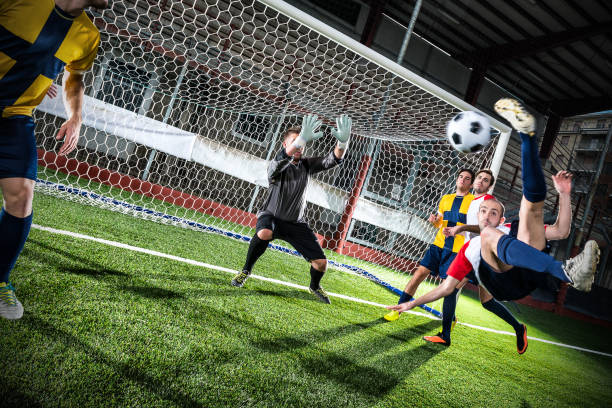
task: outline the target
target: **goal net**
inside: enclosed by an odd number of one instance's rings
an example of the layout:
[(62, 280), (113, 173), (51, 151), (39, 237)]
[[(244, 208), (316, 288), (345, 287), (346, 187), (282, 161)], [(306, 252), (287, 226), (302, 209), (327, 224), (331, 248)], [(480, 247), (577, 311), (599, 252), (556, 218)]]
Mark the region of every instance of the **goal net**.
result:
[(110, 8), (91, 17), (101, 32), (101, 46), (93, 70), (87, 74), (81, 138), (77, 149), (68, 158), (56, 156), (59, 144), (54, 137), (66, 114), (60, 98), (45, 99), (35, 114), (39, 154), (38, 191), (156, 221), (225, 234), (250, 237), (267, 191), (266, 167), (281, 146), (280, 134), (289, 126), (299, 125), (304, 114), (314, 113), (323, 119), (325, 136), (307, 147), (306, 156), (323, 155), (332, 150), (336, 142), (329, 132), (335, 117), (347, 112), (353, 120), (352, 142), (342, 165), (312, 177), (307, 190), (306, 216), (334, 264), (358, 271), (384, 275), (390, 269), (411, 274), (436, 232), (426, 221), (443, 194), (453, 192), (458, 169), (490, 167), (502, 126), (492, 130), (493, 141), (482, 154), (460, 155), (445, 141), (445, 125), (455, 114), (469, 106), (381, 56), (374, 54), (341, 34), (327, 35), (298, 18), (281, 12), (269, 2), (212, 0), (166, 1), (127, 0), (112, 3)]

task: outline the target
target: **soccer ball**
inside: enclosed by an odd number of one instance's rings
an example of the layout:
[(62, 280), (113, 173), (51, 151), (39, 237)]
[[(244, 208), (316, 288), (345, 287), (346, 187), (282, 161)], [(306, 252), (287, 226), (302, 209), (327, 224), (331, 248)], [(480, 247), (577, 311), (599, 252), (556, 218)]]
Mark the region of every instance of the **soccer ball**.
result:
[(479, 112), (469, 111), (458, 113), (447, 125), (447, 137), (451, 145), (457, 150), (462, 153), (473, 153), (481, 150), (490, 142), (490, 124), (488, 118)]

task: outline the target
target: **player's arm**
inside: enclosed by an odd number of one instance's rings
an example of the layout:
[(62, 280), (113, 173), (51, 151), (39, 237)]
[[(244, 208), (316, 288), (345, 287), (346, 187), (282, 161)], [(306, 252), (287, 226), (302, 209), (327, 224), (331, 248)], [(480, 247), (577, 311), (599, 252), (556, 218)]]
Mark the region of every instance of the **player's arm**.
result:
[(334, 154), (337, 159), (342, 159), (346, 150), (347, 150), (350, 141), (350, 137), (352, 128), (352, 119), (348, 115), (344, 114), (337, 118), (336, 119), (336, 128), (331, 131), (332, 134), (338, 141), (334, 150)]
[(470, 242), (466, 242), (457, 254), (455, 258), (451, 263), (447, 271), (447, 278), (437, 288), (414, 300), (397, 305), (387, 306), (387, 309), (396, 310), (402, 312), (423, 304), (432, 302), (448, 295), (452, 293), (457, 286), (461, 283), (472, 270), (474, 267), (466, 255), (466, 251), (470, 245)]
[(318, 119), (317, 115), (312, 114), (310, 115), (306, 115), (303, 120), (300, 133), (296, 139), (292, 143), (292, 144), (286, 147), (286, 154), (291, 156), (299, 150), (303, 150), (307, 143), (319, 139), (324, 134), (320, 131), (317, 131), (321, 125), (322, 121)]
[(422, 296), (414, 300), (395, 305), (386, 306), (387, 309), (394, 310), (401, 312), (413, 309), (415, 307), (432, 302), (441, 298), (447, 296), (453, 292), (460, 281), (450, 276), (449, 276), (436, 288)]
[(71, 73), (65, 70), (63, 83), (64, 89), (64, 103), (68, 116), (68, 118), (60, 128), (55, 139), (59, 140), (64, 139), (64, 142), (59, 151), (60, 156), (70, 153), (77, 145), (78, 140), (82, 123), (82, 111), (84, 96), (84, 92), (85, 88), (82, 73)]
[(342, 115), (336, 119), (336, 128), (331, 131), (332, 134), (338, 141), (332, 154), (322, 157), (308, 159), (308, 167), (311, 174), (332, 168), (340, 163), (349, 144), (352, 125), (352, 119), (347, 115)]
[(443, 210), (442, 208), (445, 195), (440, 200), (438, 207), (438, 212), (434, 214), (430, 214), (428, 220), (435, 228), (439, 228), (442, 224), (443, 220)]
[(478, 234), (480, 233), (480, 229), (478, 225), (458, 225), (460, 226), (449, 227), (445, 227), (443, 230), (443, 234), (448, 237), (451, 236), (456, 236), (456, 235), (466, 231), (472, 233)]
[(571, 227), (572, 210), (571, 207), (571, 185), (573, 174), (567, 171), (560, 171), (552, 177), (555, 187), (559, 194), (559, 207), (557, 219), (554, 224), (547, 227), (545, 231), (546, 240), (559, 240), (566, 239), (569, 235)]

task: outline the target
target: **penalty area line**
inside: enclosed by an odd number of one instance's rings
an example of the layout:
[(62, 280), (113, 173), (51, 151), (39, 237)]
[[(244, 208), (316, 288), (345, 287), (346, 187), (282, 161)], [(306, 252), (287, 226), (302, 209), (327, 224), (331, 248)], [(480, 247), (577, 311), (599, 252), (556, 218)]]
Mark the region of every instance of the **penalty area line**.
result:
[[(233, 274), (237, 274), (239, 271), (211, 264), (139, 247), (74, 232), (47, 227), (36, 224), (32, 224), (31, 228), (46, 232), (99, 243), (102, 244), (145, 254), (168, 259), (192, 265)], [(557, 346), (605, 356), (612, 357), (612, 354), (566, 344), (528, 336), (528, 339)], [(254, 274), (249, 277), (256, 279), (303, 290), (307, 292), (309, 287)], [(326, 292), (330, 296), (354, 302), (385, 308), (383, 304), (331, 292)], [(479, 330), (498, 334), (515, 336), (515, 333), (497, 330), (462, 322), (458, 322), (459, 324)], [(408, 313), (432, 319), (433, 320), (440, 320), (436, 317), (429, 314), (412, 311), (408, 311)]]

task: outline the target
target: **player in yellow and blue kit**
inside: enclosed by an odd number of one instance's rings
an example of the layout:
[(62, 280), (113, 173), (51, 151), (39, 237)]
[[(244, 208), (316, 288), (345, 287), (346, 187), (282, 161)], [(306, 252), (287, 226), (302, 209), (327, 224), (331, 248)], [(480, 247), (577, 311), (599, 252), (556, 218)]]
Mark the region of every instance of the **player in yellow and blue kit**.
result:
[(0, 316), (10, 319), (19, 319), (23, 313), (23, 307), (16, 297), (14, 289), (9, 281), (9, 275), (26, 241), (32, 221), (32, 200), (37, 171), (37, 154), (32, 111), (41, 102), (52, 83), (65, 67), (64, 84), (65, 103), (68, 113), (68, 119), (61, 127), (56, 138), (65, 140), (58, 154), (67, 154), (76, 147), (82, 120), (81, 115), (84, 91), (83, 74), (90, 69), (96, 56), (100, 37), (99, 32), (84, 12), (86, 7), (106, 8), (109, 0), (0, 0), (0, 187), (4, 201), (0, 216)]
[[(455, 193), (444, 195), (440, 200), (437, 213), (430, 215), (429, 220), (438, 230), (434, 241), (427, 250), (416, 271), (406, 286), (400, 298), (398, 303), (409, 301), (414, 295), (419, 285), (429, 274), (445, 279), (447, 269), (464, 243), (466, 237), (463, 233), (447, 237), (443, 233), (443, 228), (461, 225), (465, 225), (469, 206), (474, 197), (470, 192), (474, 179), (474, 171), (467, 169), (461, 169), (457, 176)], [(399, 312), (391, 311), (383, 317), (387, 320), (392, 321), (399, 319)], [(455, 316), (446, 316), (443, 320), (443, 328), (447, 325), (449, 332)], [(457, 301), (452, 299), (450, 294), (448, 301)]]

